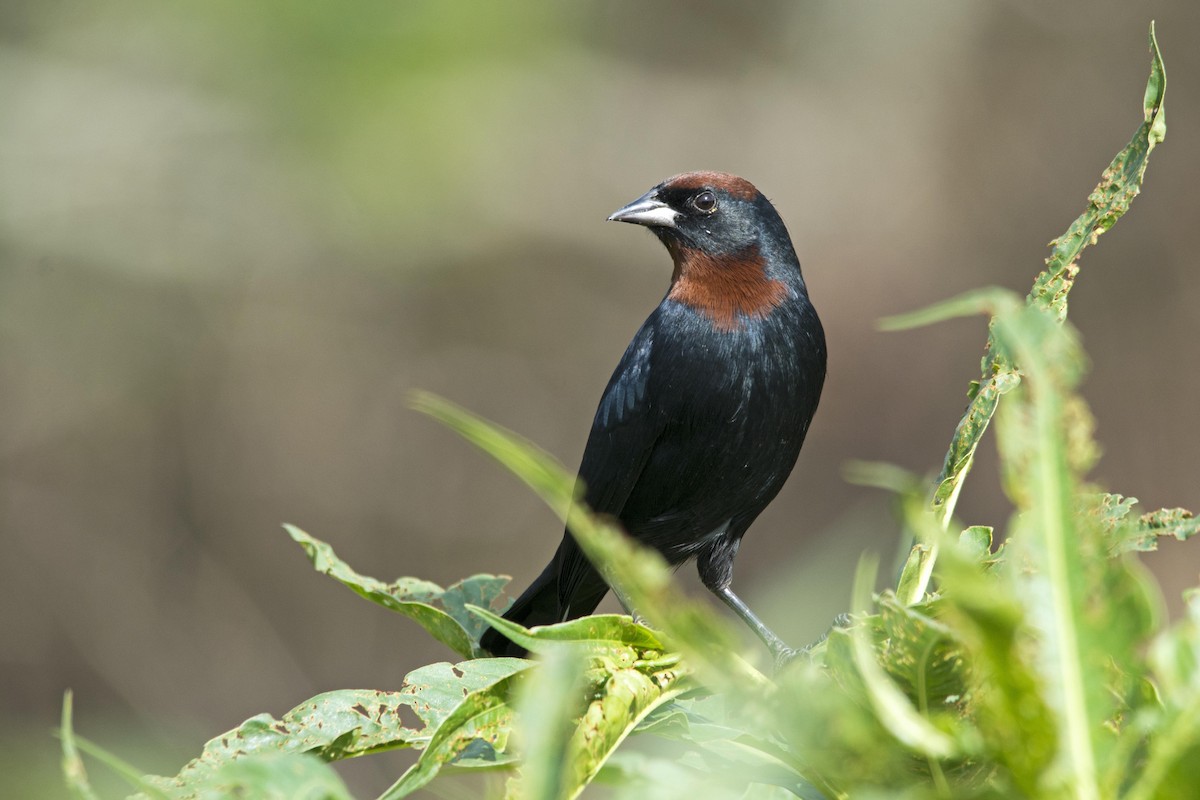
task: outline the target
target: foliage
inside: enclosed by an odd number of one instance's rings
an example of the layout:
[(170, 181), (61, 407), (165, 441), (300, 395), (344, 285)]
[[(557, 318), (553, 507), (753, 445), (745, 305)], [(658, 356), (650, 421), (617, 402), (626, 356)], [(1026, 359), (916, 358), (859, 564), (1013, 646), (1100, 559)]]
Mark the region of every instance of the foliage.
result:
[[(852, 616), (774, 675), (765, 675), (739, 653), (721, 615), (677, 589), (665, 562), (577, 503), (573, 476), (538, 448), (438, 398), (420, 394), (414, 405), (440, 420), (517, 474), (558, 513), (615, 589), (648, 618), (600, 615), (528, 630), (498, 617), (502, 579), (477, 575), (446, 589), (409, 577), (387, 584), (351, 570), (327, 545), (288, 525), (317, 568), (370, 601), (408, 616), (467, 661), (429, 665), (410, 674), (399, 691), (333, 691), (305, 702), (278, 720), (263, 714), (214, 739), (173, 778), (146, 776), (72, 733), (68, 694), (63, 723), (64, 774), (75, 796), (93, 798), (79, 753), (86, 752), (123, 774), (147, 797), (196, 798), (235, 796), (345, 798), (350, 794), (327, 763), (395, 748), (418, 748), (421, 757), (382, 797), (405, 797), (446, 771), (495, 770), (506, 776), (503, 793), (510, 798), (574, 798), (592, 783), (604, 783), (613, 797), (775, 798), (1185, 798), (1200, 794), (1200, 589), (1189, 594), (1186, 619), (1167, 626), (1156, 587), (1135, 558), (1163, 536), (1189, 539), (1200, 525), (1181, 508), (1133, 515), (1134, 499), (1100, 492), (1085, 481), (1096, 455), (1087, 407), (1077, 391), (1087, 360), (1065, 314), (1080, 252), (1122, 215), (1141, 185), (1147, 157), (1164, 135), (1164, 72), (1151, 27), (1152, 70), (1145, 98), (1145, 123), (1105, 172), (1084, 213), (1058, 241), (1026, 300), (1003, 290), (978, 291), (889, 324), (894, 327), (982, 311), (990, 316), (987, 355), (929, 501), (924, 483), (894, 466), (857, 465), (854, 478), (896, 491), (904, 524), (917, 540), (896, 588), (871, 597), (875, 567), (865, 558), (855, 581)], [(981, 438), (995, 418), (1005, 489), (1017, 510), (998, 547), (991, 527), (955, 525), (952, 510)], [(477, 639), (492, 624), (532, 651), (536, 660), (483, 658)], [(633, 735), (640, 746), (620, 748)]]

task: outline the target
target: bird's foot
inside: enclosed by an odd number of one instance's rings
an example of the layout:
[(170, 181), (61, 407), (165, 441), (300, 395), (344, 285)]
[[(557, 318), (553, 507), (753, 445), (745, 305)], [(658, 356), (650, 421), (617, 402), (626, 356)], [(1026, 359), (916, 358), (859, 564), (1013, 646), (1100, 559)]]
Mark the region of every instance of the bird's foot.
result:
[(806, 655), (810, 651), (808, 647), (798, 649), (789, 647), (782, 647), (773, 651), (774, 672), (779, 673), (794, 660), (802, 655)]
[(830, 627), (816, 640), (800, 648), (787, 647), (781, 642), (771, 648), (775, 672), (781, 671), (793, 661), (802, 656), (810, 656), (815, 649), (826, 641), (833, 629), (845, 628), (849, 627), (852, 621), (850, 615), (845, 612), (835, 617)]

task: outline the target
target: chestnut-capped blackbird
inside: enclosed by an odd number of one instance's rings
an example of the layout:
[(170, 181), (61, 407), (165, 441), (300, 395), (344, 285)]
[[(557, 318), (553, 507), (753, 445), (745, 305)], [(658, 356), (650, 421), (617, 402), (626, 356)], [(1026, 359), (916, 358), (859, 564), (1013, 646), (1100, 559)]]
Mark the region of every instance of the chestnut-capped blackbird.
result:
[[(811, 302), (789, 234), (773, 205), (748, 181), (725, 173), (693, 172), (670, 178), (608, 218), (646, 226), (665, 244), (674, 264), (669, 290), (627, 347), (599, 402), (579, 472), (587, 505), (595, 512), (614, 516), (632, 538), (659, 551), (672, 566), (696, 558), (701, 580), (754, 630), (779, 661), (791, 652), (730, 588), (734, 559), (744, 533), (782, 487), (796, 461), (819, 400), (826, 372), (826, 346), (822, 325)], [(593, 612), (609, 588), (567, 531), (550, 564), (503, 616), (528, 627), (579, 618)], [(495, 655), (524, 655), (525, 651), (492, 628), (482, 637), (482, 647)]]

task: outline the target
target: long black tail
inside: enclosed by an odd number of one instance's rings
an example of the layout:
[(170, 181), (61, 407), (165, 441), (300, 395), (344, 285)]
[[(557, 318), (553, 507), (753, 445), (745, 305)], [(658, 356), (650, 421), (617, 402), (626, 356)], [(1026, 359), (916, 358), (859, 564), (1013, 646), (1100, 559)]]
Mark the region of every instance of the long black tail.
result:
[[(564, 548), (560, 546), (559, 551), (543, 571), (504, 614), (504, 618), (527, 627), (552, 624), (585, 616), (593, 612), (609, 589), (598, 575), (585, 561), (586, 579), (575, 582), (576, 587), (569, 598), (561, 599), (559, 579), (563, 566)], [(481, 647), (495, 656), (526, 657), (526, 649), (508, 639), (494, 628), (489, 628), (481, 637)], [(566, 559), (571, 561), (578, 551), (571, 542)]]

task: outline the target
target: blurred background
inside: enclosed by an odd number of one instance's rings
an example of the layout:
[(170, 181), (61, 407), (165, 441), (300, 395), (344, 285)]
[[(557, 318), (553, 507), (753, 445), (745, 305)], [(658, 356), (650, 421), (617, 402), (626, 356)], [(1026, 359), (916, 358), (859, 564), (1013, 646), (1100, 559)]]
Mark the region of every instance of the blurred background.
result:
[[(875, 321), (988, 283), (1026, 292), (1053, 239), (1080, 213), (1103, 168), (1137, 128), (1149, 62), (1145, 28), (1155, 17), (1169, 77), (1167, 142), (1152, 157), (1144, 196), (1084, 260), (1070, 310), (1094, 361), (1085, 389), (1105, 452), (1094, 478), (1151, 508), (1200, 505), (1197, 217), (1200, 212), (1200, 5), (1186, 0), (1141, 3), (941, 2), (534, 2), (135, 0), (8, 0), (0, 5), (0, 717), (0, 796), (58, 796), (57, 743), (51, 737), (65, 687), (75, 689), (77, 729), (152, 771), (172, 774), (211, 737), (264, 710), (278, 716), (319, 690), (397, 687), (411, 668), (453, 656), (408, 621), (368, 604), (313, 569), (278, 525), (287, 520), (330, 542), (359, 571), (389, 580), (407, 574), (446, 584), (480, 571), (510, 574), (523, 586), (553, 553), (561, 528), (525, 488), (451, 434), (405, 407), (410, 389), (430, 389), (531, 438), (574, 468), (598, 397), (629, 338), (666, 289), (670, 260), (652, 236), (604, 217), (669, 174), (714, 168), (746, 175), (774, 201), (789, 225), (830, 341), (829, 375), (821, 408), (792, 480), (745, 540), (734, 586), (795, 644), (813, 639), (847, 603), (853, 564), (864, 549), (892, 558), (900, 542), (887, 497), (843, 482), (847, 459), (888, 460), (922, 473), (936, 473), (983, 351), (982, 319), (882, 335)], [(959, 506), (963, 522), (1004, 525), (1009, 514), (989, 440)], [(1149, 557), (1171, 609), (1200, 572), (1197, 547), (1175, 546)], [(343, 772), (364, 793), (387, 786), (400, 762), (366, 758)]]

